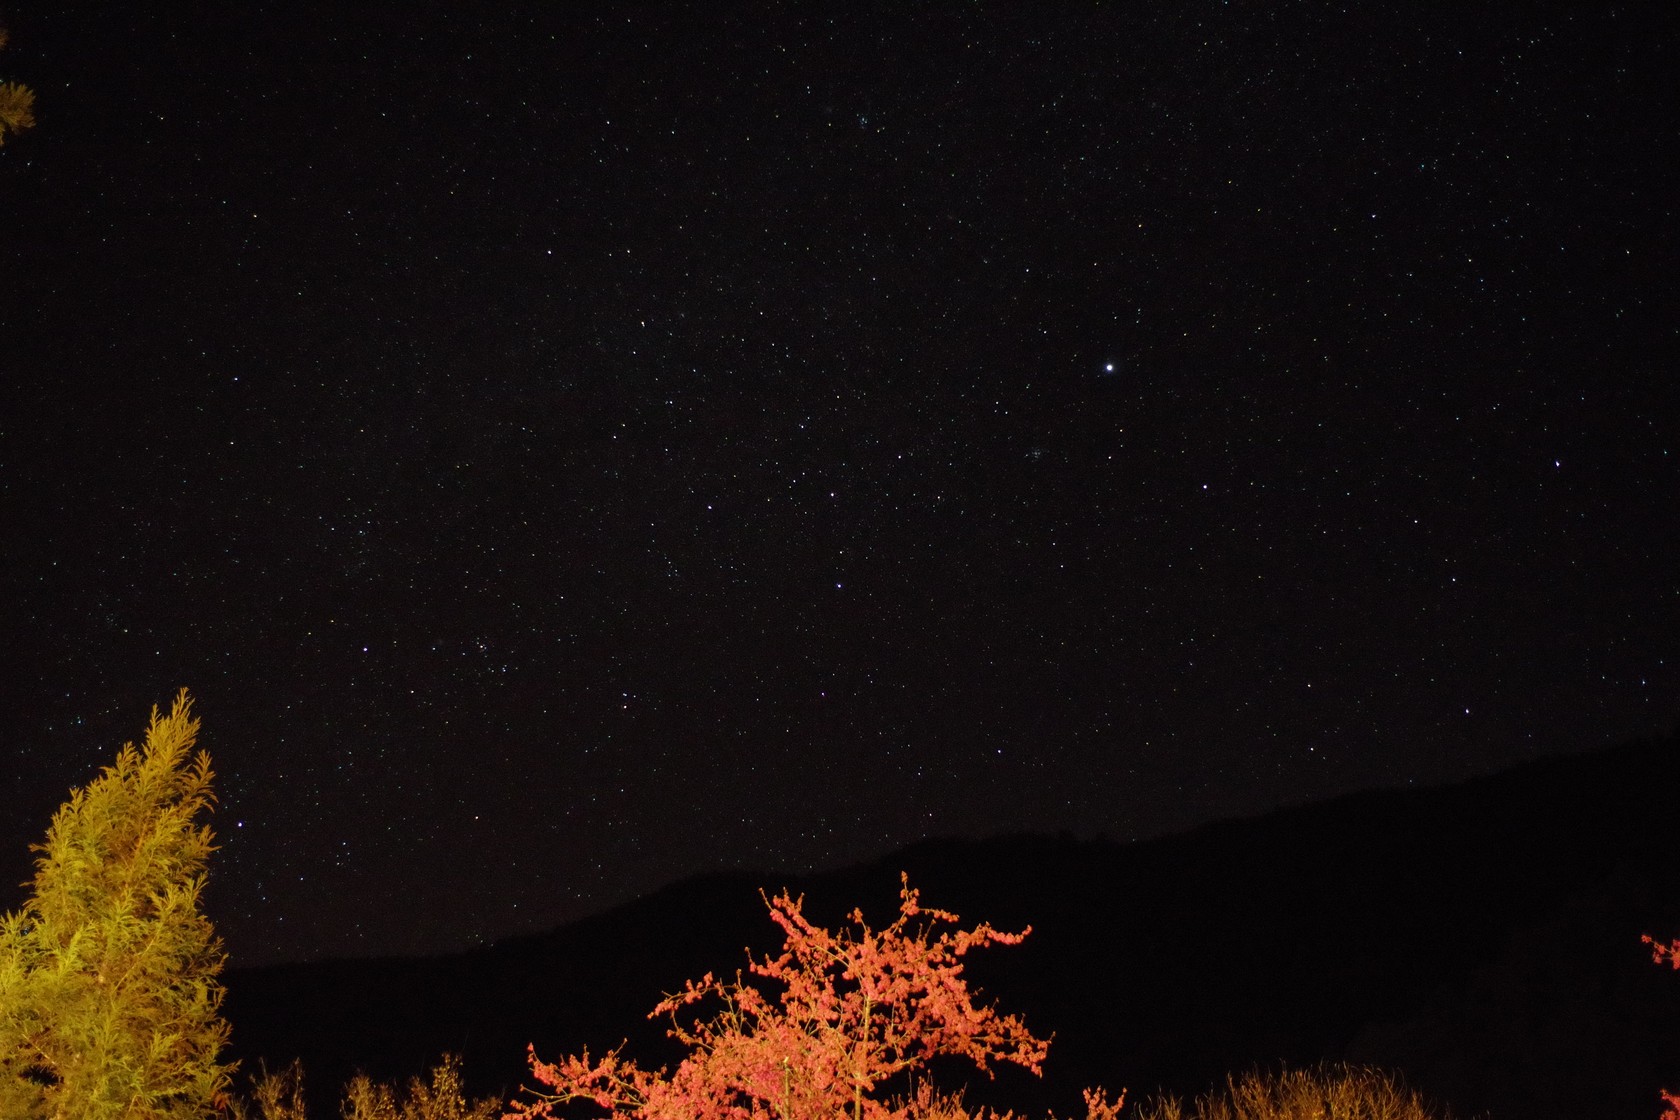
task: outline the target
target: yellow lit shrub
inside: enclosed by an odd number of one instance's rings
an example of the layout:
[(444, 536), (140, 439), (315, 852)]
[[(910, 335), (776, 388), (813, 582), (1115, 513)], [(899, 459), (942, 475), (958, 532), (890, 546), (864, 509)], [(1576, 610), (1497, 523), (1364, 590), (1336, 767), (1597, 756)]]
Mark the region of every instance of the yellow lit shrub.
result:
[(1344, 1065), (1324, 1065), (1310, 1070), (1283, 1070), (1275, 1074), (1252, 1073), (1227, 1077), (1225, 1086), (1202, 1095), (1188, 1108), (1177, 1098), (1159, 1097), (1143, 1102), (1133, 1120), (1450, 1120), (1447, 1114), (1428, 1109), (1419, 1095), (1378, 1070)]

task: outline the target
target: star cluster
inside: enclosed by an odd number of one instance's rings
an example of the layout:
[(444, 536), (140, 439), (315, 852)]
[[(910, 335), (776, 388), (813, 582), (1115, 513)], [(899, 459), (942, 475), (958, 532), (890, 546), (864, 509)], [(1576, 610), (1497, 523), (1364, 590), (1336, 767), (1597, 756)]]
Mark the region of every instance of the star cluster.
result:
[(1052, 14), (960, 4), (784, 9), (763, 4), (239, 9), (184, 18), (127, 10), (20, 13), (8, 62), (39, 92), (41, 128), (3, 152), (8, 302), (0, 433), (10, 704), (3, 723), (12, 876), (55, 805), (183, 683), (194, 690), (221, 782), (214, 915), (238, 961), (445, 949), (569, 919), (689, 873), (726, 866), (799, 871), (867, 857), (926, 836), (1034, 829), (1136, 837), (1375, 785), (1436, 781), (1673, 726), (1680, 459), (1674, 428), (1674, 219), (1658, 169), (1673, 161), (1661, 33), (1626, 14), (1463, 5), (1451, 14), (1293, 2), (1104, 7)]

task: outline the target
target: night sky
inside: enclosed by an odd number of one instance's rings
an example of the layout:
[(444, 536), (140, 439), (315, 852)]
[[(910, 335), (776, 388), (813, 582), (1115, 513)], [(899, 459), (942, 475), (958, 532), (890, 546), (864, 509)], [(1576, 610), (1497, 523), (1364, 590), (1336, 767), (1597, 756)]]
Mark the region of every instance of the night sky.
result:
[(221, 792), (210, 910), (234, 963), (450, 950), (557, 924), (708, 869), (808, 872), (877, 856), (924, 837), (1043, 831), (1139, 838), (1363, 788), (1433, 783), (1675, 728), (1680, 711), (1676, 18), (1671, 5), (1325, 3), (712, 3), (10, 5), (0, 76), (35, 88), (39, 126), (0, 148), (0, 874), (12, 908), (52, 811), (183, 685), (193, 690)]

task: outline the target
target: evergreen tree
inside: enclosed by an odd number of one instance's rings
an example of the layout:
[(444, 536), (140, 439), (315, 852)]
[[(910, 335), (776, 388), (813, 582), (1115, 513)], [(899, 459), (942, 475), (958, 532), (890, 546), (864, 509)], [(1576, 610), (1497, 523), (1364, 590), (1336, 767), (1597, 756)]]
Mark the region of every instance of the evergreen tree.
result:
[(166, 719), (153, 709), (143, 751), (125, 744), (113, 765), (59, 808), (39, 852), (31, 899), (0, 921), (0, 1118), (19, 1120), (201, 1120), (228, 1086), (231, 1067), (217, 1061), (229, 1030), (218, 1014), (224, 991), (216, 979), (225, 957), (199, 905), (213, 833), (196, 818), (214, 802), (208, 756), (192, 750), (200, 724), (190, 716), (190, 699), (183, 689)]
[[(0, 82), (0, 145), (3, 145), (7, 130), (15, 133), (34, 126), (35, 122), (33, 114), (34, 94), (28, 87), (14, 82)], [(9, 39), (6, 30), (0, 26), (0, 49), (4, 48)]]

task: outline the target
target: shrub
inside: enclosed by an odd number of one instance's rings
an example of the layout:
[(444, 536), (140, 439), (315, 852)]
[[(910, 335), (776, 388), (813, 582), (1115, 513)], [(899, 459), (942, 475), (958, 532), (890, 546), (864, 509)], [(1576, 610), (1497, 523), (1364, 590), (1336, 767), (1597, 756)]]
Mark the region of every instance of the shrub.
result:
[[(533, 1076), (552, 1091), (528, 1090), (536, 1099), (515, 1103), (506, 1120), (541, 1120), (569, 1101), (588, 1101), (618, 1120), (883, 1120), (957, 1120), (966, 1116), (958, 1097), (940, 1096), (924, 1083), (910, 1095), (886, 1103), (875, 1096), (896, 1075), (912, 1076), (937, 1055), (967, 1058), (988, 1075), (993, 1061), (1011, 1062), (1039, 1074), (1049, 1043), (1032, 1035), (1019, 1018), (976, 1006), (961, 974), (963, 958), (974, 947), (1018, 943), (1030, 932), (1003, 934), (984, 924), (968, 931), (944, 931), (930, 941), (934, 925), (958, 921), (955, 914), (923, 907), (902, 876), (900, 914), (890, 926), (874, 932), (856, 909), (850, 917), (857, 929), (836, 934), (811, 924), (787, 892), (765, 904), (786, 938), (781, 955), (748, 962), (748, 972), (783, 989), (775, 999), (737, 972), (734, 982), (720, 982), (711, 973), (661, 1002), (649, 1016), (670, 1015), (672, 1036), (692, 1051), (673, 1072), (647, 1072), (621, 1057), (622, 1047), (593, 1062), (587, 1052), (548, 1064), (529, 1053)], [(1086, 1091), (1089, 1120), (1113, 1120), (1122, 1102)], [(723, 1005), (712, 1017), (684, 1025), (678, 1011), (709, 998)]]
[[(365, 1073), (358, 1073), (346, 1087), (340, 1106), (342, 1120), (492, 1120), (501, 1105), (495, 1097), (469, 1102), (462, 1089), (459, 1056), (446, 1054), (432, 1071), (429, 1083), (411, 1077), (406, 1093), (399, 1094), (391, 1086), (373, 1082)], [(249, 1100), (237, 1099), (228, 1101), (231, 1120), (308, 1120), (303, 1089), (302, 1063), (294, 1061), (291, 1066), (273, 1075), (265, 1069), (253, 1080)]]
[(1436, 1115), (1426, 1107), (1419, 1096), (1380, 1071), (1360, 1067), (1324, 1065), (1312, 1070), (1283, 1070), (1276, 1074), (1249, 1073), (1239, 1077), (1228, 1076), (1225, 1086), (1198, 1097), (1191, 1112), (1176, 1098), (1159, 1097), (1143, 1104), (1135, 1120), (1435, 1120)]
[(264, 1064), (259, 1064), (260, 1073), (253, 1078), (249, 1100), (229, 1095), (221, 1100), (231, 1120), (308, 1120), (303, 1090), (303, 1074), (301, 1062), (295, 1060), (290, 1066), (277, 1073), (270, 1073)]
[(410, 1079), (406, 1094), (399, 1096), (388, 1086), (374, 1083), (364, 1074), (358, 1073), (348, 1086), (341, 1110), (344, 1120), (492, 1120), (502, 1103), (494, 1098), (484, 1098), (470, 1103), (464, 1095), (460, 1074), (460, 1057), (446, 1054), (432, 1071), (429, 1085), (416, 1077)]

